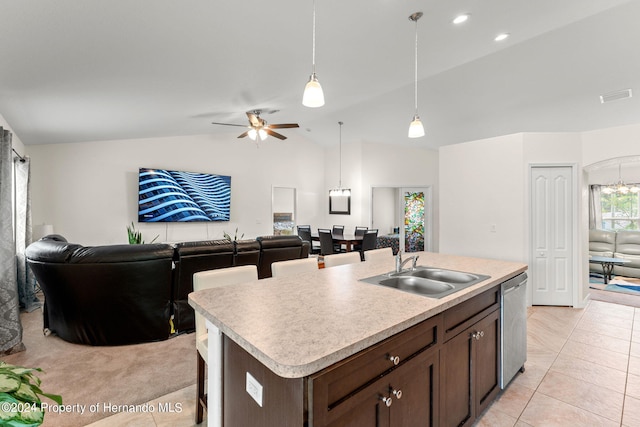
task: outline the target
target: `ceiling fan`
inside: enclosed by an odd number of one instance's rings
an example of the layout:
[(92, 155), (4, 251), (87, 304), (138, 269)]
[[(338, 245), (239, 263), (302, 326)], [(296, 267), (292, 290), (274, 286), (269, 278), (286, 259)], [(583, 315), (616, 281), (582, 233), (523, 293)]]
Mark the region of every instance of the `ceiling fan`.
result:
[(249, 126), (237, 124), (212, 122), (212, 124), (232, 126), (248, 127), (249, 129), (238, 136), (238, 138), (242, 138), (248, 136), (253, 140), (261, 141), (267, 138), (269, 135), (282, 140), (288, 138), (272, 129), (297, 128), (300, 126), (296, 123), (282, 124), (268, 124), (264, 119), (260, 118), (261, 110), (254, 110), (246, 112), (249, 122)]

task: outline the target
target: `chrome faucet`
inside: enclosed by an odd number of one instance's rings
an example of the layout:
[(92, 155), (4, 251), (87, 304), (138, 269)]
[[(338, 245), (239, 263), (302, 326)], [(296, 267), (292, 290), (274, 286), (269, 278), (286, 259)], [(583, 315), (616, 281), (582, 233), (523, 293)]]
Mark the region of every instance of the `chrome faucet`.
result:
[(404, 260), (402, 258), (402, 253), (403, 252), (399, 251), (395, 258), (395, 272), (397, 273), (401, 272), (403, 267), (408, 261), (412, 261), (412, 265), (411, 269), (414, 270), (416, 269), (416, 264), (419, 257), (418, 255), (414, 255)]

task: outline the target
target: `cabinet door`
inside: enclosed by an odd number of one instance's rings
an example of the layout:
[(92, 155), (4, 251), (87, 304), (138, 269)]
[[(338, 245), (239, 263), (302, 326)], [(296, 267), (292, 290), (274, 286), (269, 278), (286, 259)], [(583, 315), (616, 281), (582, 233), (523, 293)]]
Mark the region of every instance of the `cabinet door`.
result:
[(499, 338), (500, 334), (499, 313), (497, 309), (444, 344), (441, 351), (441, 415), (440, 419), (443, 426), (459, 426), (470, 425), (475, 419), (493, 400), (499, 391)]
[(460, 426), (470, 424), (474, 418), (471, 394), (472, 380), (472, 328), (465, 330), (444, 344), (441, 349), (440, 418), (440, 426)]
[(333, 427), (343, 426), (356, 427), (424, 427), (437, 425), (438, 405), (439, 351), (426, 351), (417, 355), (392, 371), (343, 401), (332, 410), (331, 421), (327, 425)]
[[(418, 356), (396, 371), (394, 376), (390, 378), (389, 383), (390, 397), (395, 398), (390, 409), (390, 426), (395, 427), (419, 427), (434, 426), (438, 424), (439, 368), (439, 352), (426, 352)], [(397, 391), (402, 391), (401, 398), (397, 398)]]
[(473, 329), (479, 334), (478, 339), (473, 341), (474, 351), (473, 370), (475, 383), (474, 386), (474, 399), (476, 407), (476, 414), (480, 414), (492, 401), (499, 391), (499, 371), (500, 331), (499, 312), (496, 311), (478, 322)]

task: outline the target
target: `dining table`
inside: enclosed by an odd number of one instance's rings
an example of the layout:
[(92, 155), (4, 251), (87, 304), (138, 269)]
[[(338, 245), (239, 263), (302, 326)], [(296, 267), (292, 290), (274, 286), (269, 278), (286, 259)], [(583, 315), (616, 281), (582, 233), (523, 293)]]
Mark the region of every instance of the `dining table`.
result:
[[(357, 236), (353, 234), (343, 233), (345, 234), (332, 233), (332, 240), (335, 245), (345, 245), (345, 252), (350, 252), (354, 250), (355, 245), (361, 244), (364, 236)], [(312, 241), (319, 241), (319, 236), (316, 231), (316, 233), (312, 233)]]

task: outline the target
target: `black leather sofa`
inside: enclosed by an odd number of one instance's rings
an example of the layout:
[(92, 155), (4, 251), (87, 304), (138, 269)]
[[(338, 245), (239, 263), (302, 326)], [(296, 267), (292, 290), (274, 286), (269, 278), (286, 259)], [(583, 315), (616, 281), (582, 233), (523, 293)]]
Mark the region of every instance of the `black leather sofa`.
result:
[(118, 345), (163, 340), (176, 333), (192, 332), (195, 328), (194, 311), (188, 303), (188, 294), (193, 291), (192, 279), (194, 272), (241, 265), (257, 265), (260, 279), (271, 276), (271, 262), (308, 257), (309, 245), (297, 236), (264, 236), (256, 239), (233, 242), (218, 240), (186, 242), (175, 244), (112, 245), (91, 247), (66, 242), (62, 236), (47, 236), (28, 246), (26, 253), (27, 261), (44, 293), (44, 327), (69, 342), (94, 345)]
[(45, 239), (33, 243), (26, 249), (27, 261), (45, 295), (44, 314), (44, 328), (54, 332), (64, 340), (74, 343), (96, 345), (120, 345), (168, 339), (170, 333), (171, 299), (171, 283), (173, 275), (173, 247), (165, 244), (119, 245), (88, 247), (61, 241)]

